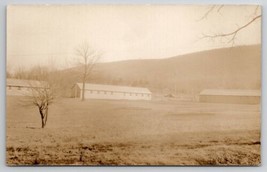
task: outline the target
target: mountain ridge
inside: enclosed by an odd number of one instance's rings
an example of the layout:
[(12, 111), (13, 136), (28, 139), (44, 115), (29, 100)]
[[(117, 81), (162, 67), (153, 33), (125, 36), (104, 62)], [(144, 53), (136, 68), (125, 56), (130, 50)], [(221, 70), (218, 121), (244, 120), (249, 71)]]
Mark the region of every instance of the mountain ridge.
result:
[[(163, 59), (142, 59), (121, 61), (101, 63), (96, 64), (93, 75), (88, 82), (103, 84), (123, 85), (148, 87), (152, 90), (159, 92), (173, 92), (177, 93), (182, 92), (198, 92), (203, 89), (208, 88), (216, 88), (233, 89), (237, 88), (244, 89), (260, 89), (261, 85), (261, 45), (240, 46), (227, 48), (222, 48), (197, 52), (183, 55), (175, 56)], [(77, 74), (82, 72), (79, 66), (71, 69), (63, 70), (67, 73)], [(78, 82), (77, 78), (72, 82)]]

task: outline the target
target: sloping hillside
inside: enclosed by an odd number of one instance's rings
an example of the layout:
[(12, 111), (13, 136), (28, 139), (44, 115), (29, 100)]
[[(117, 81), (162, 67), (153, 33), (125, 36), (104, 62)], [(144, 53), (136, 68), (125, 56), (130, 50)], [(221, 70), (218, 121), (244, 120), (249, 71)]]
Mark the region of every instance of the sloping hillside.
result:
[[(156, 91), (173, 92), (197, 92), (206, 88), (232, 88), (255, 89), (259, 89), (261, 85), (261, 49), (260, 45), (255, 45), (251, 46), (244, 46), (211, 50), (173, 57), (165, 59), (134, 60), (106, 63), (101, 63), (96, 66), (94, 74), (89, 82), (112, 84), (142, 86), (148, 87), (152, 90)], [(82, 68), (74, 68), (63, 71), (69, 76), (76, 76)], [(72, 82), (78, 81), (77, 77), (73, 77)]]

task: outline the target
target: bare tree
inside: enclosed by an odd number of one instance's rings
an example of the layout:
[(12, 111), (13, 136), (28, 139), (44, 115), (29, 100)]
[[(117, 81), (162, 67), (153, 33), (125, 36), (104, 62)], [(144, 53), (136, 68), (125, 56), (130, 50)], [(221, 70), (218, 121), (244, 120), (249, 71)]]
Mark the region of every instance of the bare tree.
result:
[(28, 73), (26, 69), (24, 67), (20, 66), (16, 68), (14, 73), (13, 76), (15, 79), (28, 79)]
[(21, 101), (22, 105), (27, 106), (35, 106), (39, 109), (38, 110), (41, 120), (41, 127), (43, 128), (46, 126), (48, 118), (48, 113), (49, 107), (54, 101), (60, 97), (60, 88), (59, 84), (61, 79), (57, 77), (56, 72), (57, 71), (51, 71), (46, 67), (38, 66), (36, 66), (29, 70), (29, 74), (30, 78), (35, 80), (27, 80), (28, 90), (24, 92), (25, 95)]
[[(255, 10), (251, 11), (250, 17), (251, 16), (249, 20), (240, 26), (238, 26), (234, 29), (228, 32), (219, 33), (213, 34), (203, 34), (203, 38), (215, 39), (216, 38), (224, 38), (228, 39), (228, 43), (232, 43), (232, 45), (234, 44), (237, 34), (248, 27), (254, 23), (258, 20), (260, 20), (262, 16), (260, 8), (260, 6), (255, 6)], [(213, 12), (217, 12), (218, 13), (224, 8), (226, 8), (226, 6), (222, 5), (212, 5), (206, 12), (199, 20), (207, 19), (209, 15)]]
[(42, 128), (44, 128), (47, 122), (48, 116), (48, 112), (49, 104), (50, 106), (53, 102), (54, 98), (53, 94), (53, 90), (52, 89), (48, 83), (43, 81), (39, 81), (40, 83), (40, 87), (32, 87), (31, 85), (31, 90), (32, 96), (31, 94), (32, 100), (32, 104), (38, 107), (39, 112), (41, 119), (41, 124)]
[(12, 64), (11, 66), (8, 62), (6, 65), (6, 78), (12, 78), (13, 77), (12, 68)]
[(13, 75), (12, 74), (9, 70), (6, 70), (6, 78), (12, 78)]
[(76, 54), (78, 57), (78, 61), (80, 66), (81, 65), (83, 69), (81, 79), (82, 77), (82, 99), (80, 100), (84, 101), (85, 88), (85, 84), (86, 82), (89, 78), (92, 73), (92, 71), (96, 63), (97, 63), (101, 56), (100, 52), (99, 52), (95, 50), (91, 47), (89, 45), (87, 42), (85, 42), (79, 46), (76, 50)]

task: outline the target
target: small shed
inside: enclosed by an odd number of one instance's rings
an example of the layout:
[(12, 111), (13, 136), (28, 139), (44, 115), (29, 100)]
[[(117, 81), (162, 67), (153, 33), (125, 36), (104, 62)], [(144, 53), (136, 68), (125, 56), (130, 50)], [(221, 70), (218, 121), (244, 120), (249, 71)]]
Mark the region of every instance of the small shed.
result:
[[(115, 85), (110, 85), (96, 84), (86, 83), (85, 86), (85, 93), (84, 95), (85, 99), (102, 99), (123, 100), (151, 100), (152, 95), (149, 89), (140, 87), (119, 86)], [(72, 93), (72, 97), (77, 98), (81, 98), (82, 96), (82, 83), (76, 83), (73, 87)]]
[(207, 89), (200, 92), (199, 99), (200, 102), (219, 103), (238, 104), (260, 104), (261, 100), (261, 91), (259, 90), (255, 90), (237, 89)]

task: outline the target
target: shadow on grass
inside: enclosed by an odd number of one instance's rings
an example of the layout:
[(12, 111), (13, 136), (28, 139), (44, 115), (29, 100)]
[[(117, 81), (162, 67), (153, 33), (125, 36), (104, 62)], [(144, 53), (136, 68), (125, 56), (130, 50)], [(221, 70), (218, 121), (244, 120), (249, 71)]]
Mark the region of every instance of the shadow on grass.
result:
[(42, 129), (39, 127), (26, 126), (26, 128), (31, 129)]

